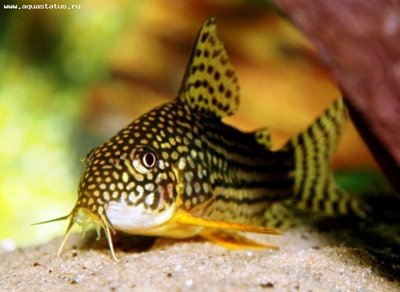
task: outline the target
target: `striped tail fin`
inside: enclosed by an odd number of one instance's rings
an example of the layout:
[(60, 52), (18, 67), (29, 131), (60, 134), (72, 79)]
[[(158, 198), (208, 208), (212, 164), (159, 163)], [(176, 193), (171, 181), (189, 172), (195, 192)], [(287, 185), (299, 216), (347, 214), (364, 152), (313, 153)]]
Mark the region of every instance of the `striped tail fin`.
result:
[(324, 213), (327, 215), (344, 214), (352, 213), (357, 215), (363, 217), (364, 213), (359, 202), (356, 198), (350, 196), (340, 189), (334, 179), (331, 169), (331, 160), (347, 120), (347, 110), (342, 99), (338, 99), (306, 130), (288, 142), (284, 149), (294, 153), (295, 161), (295, 178), (293, 203), (298, 209)]

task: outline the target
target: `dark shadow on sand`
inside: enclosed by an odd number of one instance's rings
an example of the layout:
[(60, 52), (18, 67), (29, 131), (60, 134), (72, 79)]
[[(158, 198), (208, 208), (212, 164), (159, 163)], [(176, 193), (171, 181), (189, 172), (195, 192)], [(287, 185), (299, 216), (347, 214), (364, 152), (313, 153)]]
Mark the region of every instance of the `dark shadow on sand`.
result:
[[(348, 216), (333, 218), (327, 218), (315, 220), (313, 224), (320, 233), (339, 245), (356, 248), (367, 253), (370, 257), (372, 270), (391, 281), (400, 281), (400, 198), (393, 196), (383, 195), (370, 197), (366, 200), (372, 208), (365, 219)], [(364, 252), (360, 252), (360, 256), (365, 256)]]

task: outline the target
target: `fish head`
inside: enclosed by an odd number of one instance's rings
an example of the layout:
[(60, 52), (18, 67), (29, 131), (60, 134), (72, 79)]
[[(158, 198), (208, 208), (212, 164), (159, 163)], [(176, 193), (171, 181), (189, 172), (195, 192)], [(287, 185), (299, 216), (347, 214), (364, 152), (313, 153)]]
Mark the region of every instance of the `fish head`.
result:
[(78, 198), (75, 208), (76, 210), (83, 209), (87, 210), (102, 223), (118, 230), (135, 234), (152, 234), (152, 227), (158, 227), (169, 220), (178, 204), (176, 199), (181, 192), (182, 182), (179, 177), (180, 173), (177, 168), (177, 162), (180, 156), (178, 152), (189, 148), (182, 145), (188, 140), (183, 139), (177, 129), (168, 123), (169, 118), (175, 122), (179, 117), (172, 104), (166, 104), (141, 117), (120, 131), (112, 138), (90, 152), (84, 160), (85, 167), (80, 180), (78, 192)]
[(61, 218), (71, 217), (64, 240), (59, 249), (60, 253), (67, 239), (73, 225), (78, 224), (85, 230), (91, 225), (95, 226), (98, 232), (103, 228), (107, 237), (111, 251), (115, 259), (111, 237), (111, 231), (119, 230), (127, 233), (143, 235), (165, 235), (166, 230), (160, 227), (172, 218), (177, 207), (181, 204), (178, 199), (183, 191), (183, 183), (177, 163), (179, 158), (178, 151), (184, 152), (188, 149), (189, 140), (184, 136), (184, 129), (173, 125), (179, 118), (184, 116), (184, 109), (173, 103), (167, 103), (156, 108), (134, 121), (120, 131), (107, 141), (90, 151), (83, 160), (84, 166), (78, 188), (78, 199), (73, 209), (69, 215)]

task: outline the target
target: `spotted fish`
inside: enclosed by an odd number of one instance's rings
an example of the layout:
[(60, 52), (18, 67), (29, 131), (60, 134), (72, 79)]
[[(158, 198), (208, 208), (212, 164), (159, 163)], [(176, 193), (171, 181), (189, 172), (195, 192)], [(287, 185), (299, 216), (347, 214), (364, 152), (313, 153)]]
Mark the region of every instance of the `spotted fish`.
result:
[(269, 131), (265, 128), (249, 133), (245, 133), (223, 123), (222, 119), (235, 113), (239, 104), (239, 87), (237, 77), (222, 43), (217, 36), (215, 19), (208, 19), (200, 29), (177, 97), (172, 101), (157, 107), (134, 121), (107, 141), (91, 151), (84, 160), (84, 170), (80, 180), (77, 203), (69, 215), (53, 220), (70, 219), (66, 234), (59, 250), (59, 256), (74, 224), (82, 225), (84, 230), (93, 223), (99, 232), (104, 229), (112, 255), (116, 259), (111, 236), (116, 230), (132, 234), (186, 238), (198, 235), (218, 244), (231, 248), (260, 248), (272, 246), (255, 242), (237, 233), (239, 231), (272, 234), (280, 234), (275, 228), (268, 228), (270, 216), (269, 212), (276, 203), (283, 202), (299, 209), (332, 214), (353, 212), (358, 214), (362, 212), (357, 201), (347, 196), (335, 183), (330, 168), (330, 161), (346, 120), (346, 110), (341, 98), (336, 101), (305, 131), (292, 139), (280, 151), (272, 151)]

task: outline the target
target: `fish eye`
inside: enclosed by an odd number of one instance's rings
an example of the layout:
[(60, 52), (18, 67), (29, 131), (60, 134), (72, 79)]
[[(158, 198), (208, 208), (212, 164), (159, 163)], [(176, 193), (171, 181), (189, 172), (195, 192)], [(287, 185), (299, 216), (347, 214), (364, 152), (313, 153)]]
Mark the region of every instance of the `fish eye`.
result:
[(154, 167), (156, 162), (156, 158), (155, 153), (151, 152), (147, 152), (143, 154), (142, 158), (142, 162), (145, 167), (149, 169), (150, 169)]
[(158, 159), (156, 153), (151, 149), (147, 147), (143, 147), (135, 150), (134, 157), (133, 165), (138, 172), (144, 174), (155, 167)]

